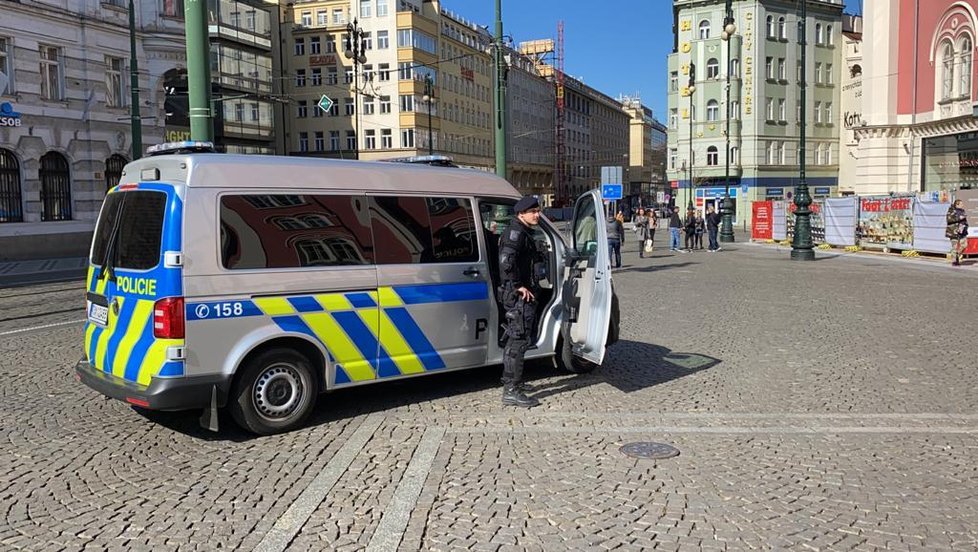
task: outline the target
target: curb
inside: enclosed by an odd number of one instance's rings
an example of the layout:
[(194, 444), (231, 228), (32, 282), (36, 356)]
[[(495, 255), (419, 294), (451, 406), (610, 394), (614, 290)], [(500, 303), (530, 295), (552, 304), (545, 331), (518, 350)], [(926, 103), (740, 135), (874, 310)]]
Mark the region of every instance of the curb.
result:
[[(978, 270), (978, 263), (957, 267), (953, 267), (944, 259), (917, 256), (911, 257), (882, 253), (864, 250), (856, 252), (851, 252), (836, 250), (821, 250), (816, 247), (814, 250), (817, 256), (824, 257), (844, 257), (870, 261), (885, 261), (905, 264), (921, 268), (944, 269), (949, 271), (970, 273)], [(747, 241), (740, 244), (783, 251), (791, 251), (791, 246), (783, 246), (777, 243), (770, 244)]]

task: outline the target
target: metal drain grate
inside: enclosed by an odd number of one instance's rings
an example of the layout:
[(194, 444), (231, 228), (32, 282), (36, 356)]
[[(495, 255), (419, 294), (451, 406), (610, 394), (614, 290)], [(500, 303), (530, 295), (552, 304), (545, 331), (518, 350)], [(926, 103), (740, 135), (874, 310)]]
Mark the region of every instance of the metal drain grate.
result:
[(633, 458), (648, 459), (663, 459), (678, 456), (680, 453), (679, 449), (670, 445), (664, 443), (648, 442), (633, 442), (622, 446), (619, 450), (625, 455)]

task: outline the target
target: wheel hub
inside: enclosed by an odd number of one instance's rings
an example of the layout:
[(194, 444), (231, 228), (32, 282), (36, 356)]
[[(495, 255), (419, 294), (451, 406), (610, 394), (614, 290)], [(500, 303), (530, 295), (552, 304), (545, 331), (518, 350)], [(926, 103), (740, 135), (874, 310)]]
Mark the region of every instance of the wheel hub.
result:
[(279, 419), (289, 416), (296, 410), (302, 399), (304, 391), (301, 378), (297, 370), (293, 366), (286, 364), (276, 364), (267, 368), (256, 381), (254, 389), (254, 399), (256, 410), (261, 416), (270, 419)]

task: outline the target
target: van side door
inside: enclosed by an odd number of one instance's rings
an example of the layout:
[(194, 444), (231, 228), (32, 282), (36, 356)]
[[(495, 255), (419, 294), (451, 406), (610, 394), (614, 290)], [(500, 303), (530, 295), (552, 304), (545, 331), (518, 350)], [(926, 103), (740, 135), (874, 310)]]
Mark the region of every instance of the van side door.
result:
[(370, 195), (370, 213), (376, 247), (381, 344), (379, 354), (379, 377), (394, 377), (438, 370), (485, 365), (487, 355), (489, 310), (491, 297), (487, 266), (479, 251), (472, 199), (464, 197), (398, 196)]

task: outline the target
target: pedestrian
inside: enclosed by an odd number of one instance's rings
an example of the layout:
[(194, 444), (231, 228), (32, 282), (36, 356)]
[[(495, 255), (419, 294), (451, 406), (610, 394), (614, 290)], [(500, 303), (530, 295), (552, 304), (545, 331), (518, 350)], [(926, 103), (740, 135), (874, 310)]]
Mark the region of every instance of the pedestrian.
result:
[(695, 239), (695, 211), (688, 208), (684, 222), (685, 240), (685, 250), (692, 251)]
[(696, 248), (702, 250), (703, 248), (703, 236), (705, 232), (705, 221), (702, 215), (702, 211), (697, 211), (695, 218), (695, 237), (694, 244)]
[(524, 356), (533, 336), (536, 319), (535, 292), (538, 286), (533, 276), (533, 266), (538, 253), (533, 236), (534, 229), (539, 223), (541, 211), (537, 199), (532, 196), (525, 196), (517, 202), (514, 208), (515, 216), (507, 229), (501, 234), (499, 243), (500, 299), (505, 309), (506, 343), (504, 349), (502, 382), (503, 386), (502, 405), (528, 408), (538, 405), (538, 400), (525, 394), (526, 387), (523, 383), (523, 372)]
[(716, 212), (714, 207), (712, 205), (708, 207), (708, 213), (706, 217), (706, 222), (709, 241), (709, 252), (715, 252), (721, 250), (717, 239), (719, 227), (721, 222), (721, 216)]
[(615, 216), (607, 221), (607, 230), (610, 261), (614, 268), (621, 268), (621, 249), (624, 239), (624, 228), (623, 223), (624, 217), (622, 212), (618, 211)]
[(649, 231), (648, 239), (649, 239), (651, 243), (650, 245), (654, 247), (655, 232), (659, 222), (658, 216), (654, 208), (647, 211), (647, 224)]
[(680, 232), (682, 227), (682, 223), (676, 209), (671, 209), (669, 216), (670, 246), (670, 251), (674, 251), (678, 252), (681, 251), (680, 246)]
[(650, 235), (649, 223), (649, 219), (644, 210), (640, 210), (640, 215), (636, 218), (635, 225), (635, 230), (638, 243), (639, 254), (639, 258), (644, 258), (645, 251), (644, 246)]
[(967, 245), (968, 224), (962, 200), (957, 198), (949, 208), (946, 217), (947, 228), (946, 229), (946, 235), (951, 241), (951, 262), (952, 266), (960, 266), (960, 260)]

